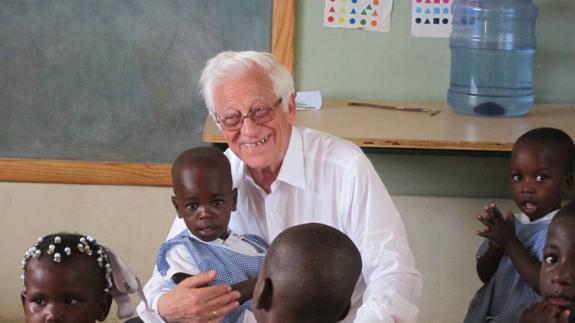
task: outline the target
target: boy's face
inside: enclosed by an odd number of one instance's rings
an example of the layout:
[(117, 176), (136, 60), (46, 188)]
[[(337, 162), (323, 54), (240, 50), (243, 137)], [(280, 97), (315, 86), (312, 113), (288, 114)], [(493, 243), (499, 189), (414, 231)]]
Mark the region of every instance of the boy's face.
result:
[(544, 250), (543, 262), (541, 266), (539, 285), (541, 294), (545, 300), (563, 309), (573, 309), (575, 305), (575, 217), (567, 216), (554, 219), (548, 229), (547, 238)]
[(174, 180), (174, 191), (175, 195), (172, 199), (172, 202), (177, 211), (179, 217), (183, 219), (187, 227), (195, 236), (204, 241), (212, 241), (218, 238), (226, 238), (228, 233), (227, 229), (230, 217), (230, 213), (235, 210), (237, 194), (235, 189), (232, 190), (231, 177), (223, 170), (219, 169), (217, 165), (211, 166), (199, 165), (185, 165), (181, 166), (179, 174)]
[[(26, 290), (22, 295), (22, 302), (27, 323), (51, 322), (92, 323), (97, 320), (102, 321), (107, 317), (112, 299), (105, 295), (103, 281), (99, 284), (97, 279), (91, 274), (95, 269), (90, 267), (86, 260), (80, 261), (75, 261), (71, 259), (65, 263), (55, 263), (50, 259), (30, 259), (25, 274)], [(91, 258), (94, 262), (93, 266), (96, 267), (96, 258)]]
[(533, 221), (560, 207), (563, 194), (571, 185), (571, 176), (564, 173), (564, 165), (558, 153), (554, 150), (535, 144), (526, 143), (514, 148), (511, 159), (511, 186), (515, 201), (518, 207)]

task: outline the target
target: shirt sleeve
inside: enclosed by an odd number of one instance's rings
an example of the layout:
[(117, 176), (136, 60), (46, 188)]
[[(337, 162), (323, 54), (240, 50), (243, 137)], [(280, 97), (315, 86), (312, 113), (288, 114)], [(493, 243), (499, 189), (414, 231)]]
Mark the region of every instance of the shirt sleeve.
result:
[(344, 197), (340, 206), (341, 218), (346, 220), (350, 229), (347, 233), (356, 244), (362, 256), (363, 267), (361, 272), (367, 286), (363, 296), (363, 303), (356, 314), (355, 323), (390, 322), (400, 323), (416, 321), (419, 310), (416, 304), (421, 294), (422, 284), (421, 274), (415, 269), (415, 262), (407, 238), (406, 232), (400, 216), (388, 192), (371, 163), (362, 152), (350, 167), (344, 192)]
[(193, 259), (186, 248), (180, 245), (176, 245), (169, 250), (166, 254), (166, 259), (170, 267), (165, 276), (162, 276), (155, 267), (152, 277), (145, 285), (143, 290), (146, 297), (150, 303), (149, 309), (146, 309), (144, 304), (141, 302), (138, 307), (137, 310), (139, 316), (145, 323), (163, 323), (165, 322), (158, 313), (158, 304), (159, 298), (171, 289), (170, 279), (173, 274), (181, 272), (193, 275), (197, 274), (200, 272)]
[(170, 290), (167, 288), (166, 283), (161, 275), (155, 266), (152, 276), (149, 281), (145, 285), (143, 290), (146, 297), (149, 303), (149, 308), (146, 308), (142, 301), (138, 306), (137, 311), (138, 315), (144, 322), (149, 323), (165, 323), (161, 316), (157, 313), (157, 306), (159, 298)]

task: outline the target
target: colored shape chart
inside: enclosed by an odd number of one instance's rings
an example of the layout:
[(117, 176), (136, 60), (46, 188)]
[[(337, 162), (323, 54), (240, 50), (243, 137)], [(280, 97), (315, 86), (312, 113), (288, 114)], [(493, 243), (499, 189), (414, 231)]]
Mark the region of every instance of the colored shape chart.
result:
[(359, 28), (368, 30), (386, 32), (390, 31), (390, 19), (393, 0), (325, 0), (324, 19), (323, 25), (326, 27), (357, 29)]
[(412, 0), (412, 20), (411, 24), (412, 28), (412, 36), (417, 37), (426, 37), (445, 38), (449, 37), (451, 30), (452, 18), (451, 7), (453, 0)]

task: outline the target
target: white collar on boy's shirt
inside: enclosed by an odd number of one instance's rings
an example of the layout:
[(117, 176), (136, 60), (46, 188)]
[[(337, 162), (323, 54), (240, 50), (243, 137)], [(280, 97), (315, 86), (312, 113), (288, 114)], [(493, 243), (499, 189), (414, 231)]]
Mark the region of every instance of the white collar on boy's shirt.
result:
[(558, 209), (557, 209), (538, 219), (534, 221), (530, 221), (530, 219), (522, 212), (518, 214), (515, 214), (515, 217), (520, 223), (525, 224), (533, 224), (546, 221), (550, 222), (558, 211)]
[(228, 238), (224, 239), (218, 238), (212, 241), (204, 241), (200, 239), (195, 236), (188, 230), (190, 237), (204, 244), (217, 245), (224, 247), (231, 250), (237, 251), (245, 255), (255, 256), (260, 253), (253, 245), (243, 240), (241, 236), (234, 233), (228, 229)]

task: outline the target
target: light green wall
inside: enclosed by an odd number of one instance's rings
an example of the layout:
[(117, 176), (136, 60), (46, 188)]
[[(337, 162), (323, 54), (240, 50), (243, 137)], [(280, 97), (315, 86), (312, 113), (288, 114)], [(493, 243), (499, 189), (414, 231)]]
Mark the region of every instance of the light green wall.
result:
[[(444, 100), (449, 81), (450, 53), (448, 46), (448, 39), (416, 38), (410, 36), (411, 0), (395, 0), (393, 9), (391, 31), (386, 33), (323, 27), (322, 22), (324, 2), (319, 0), (298, 0), (296, 31), (296, 58), (295, 79), (300, 89), (319, 89), (326, 97), (339, 98), (439, 101)], [(539, 16), (536, 24), (538, 45), (535, 62), (534, 77), (534, 91), (538, 102), (575, 102), (575, 0), (534, 0), (539, 9)]]
[[(414, 101), (444, 101), (449, 81), (450, 57), (447, 39), (415, 38), (410, 36), (411, 0), (396, 0), (393, 7), (391, 32), (385, 33), (322, 27), (324, 0), (300, 0), (297, 7), (295, 71), (296, 86), (300, 90), (320, 90), (324, 97), (347, 99), (407, 100)], [(422, 151), (385, 151), (369, 155), (392, 194), (488, 197), (508, 197), (508, 157), (504, 155), (450, 154)], [(554, 102), (571, 103), (575, 101), (575, 0), (535, 0), (540, 12), (537, 24), (538, 47), (536, 54), (534, 73), (534, 90), (537, 102)]]

